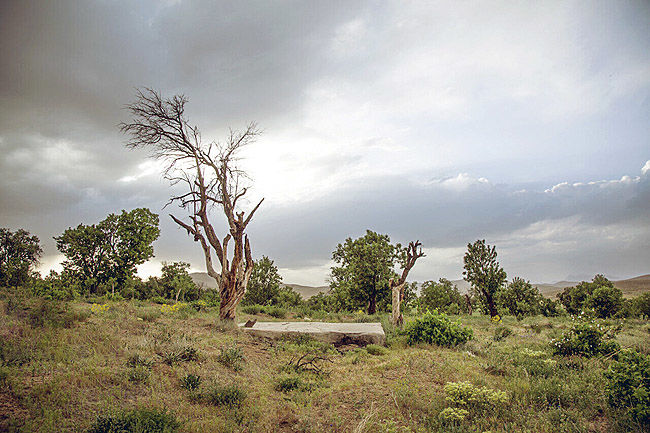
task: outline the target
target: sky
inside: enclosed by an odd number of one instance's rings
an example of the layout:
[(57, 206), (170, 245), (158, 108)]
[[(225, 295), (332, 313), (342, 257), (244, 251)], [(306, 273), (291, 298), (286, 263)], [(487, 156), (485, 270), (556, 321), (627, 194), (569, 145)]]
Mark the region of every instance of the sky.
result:
[(186, 261), (197, 271), (205, 271), (201, 248), (167, 217), (168, 212), (183, 217), (183, 209), (163, 207), (175, 190), (161, 177), (161, 167), (142, 150), (127, 150), (117, 124), (130, 119), (125, 107), (143, 85), (167, 95), (186, 94), (188, 118), (201, 129), (204, 141), (224, 139), (230, 128), (241, 129), (254, 120), (264, 132), (245, 152), (242, 165), (254, 182), (247, 210), (262, 196), (266, 199), (248, 228), (254, 257), (269, 256), (278, 266), (285, 282), (310, 285), (327, 284), (333, 250), (348, 237), (360, 237), (368, 229), (389, 235), (394, 243), (420, 239), (427, 255), (412, 269), (409, 280), (460, 279), (466, 245), (480, 238), (495, 246), (507, 274), (539, 282), (587, 279), (600, 272), (617, 279), (650, 273), (650, 1), (411, 1), (136, 1), (4, 1), (0, 13), (0, 227), (23, 228), (40, 237), (44, 251), (39, 270), (59, 269), (62, 259), (52, 238), (72, 226), (95, 223), (116, 212), (144, 206), (161, 215), (161, 237), (154, 243), (155, 257), (138, 269), (142, 277), (158, 273), (162, 262)]

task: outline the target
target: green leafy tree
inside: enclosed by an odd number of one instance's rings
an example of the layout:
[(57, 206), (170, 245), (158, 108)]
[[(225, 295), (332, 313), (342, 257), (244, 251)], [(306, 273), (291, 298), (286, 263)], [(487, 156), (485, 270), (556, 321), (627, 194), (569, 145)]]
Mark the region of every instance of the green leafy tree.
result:
[(507, 274), (496, 259), (498, 255), (494, 246), (486, 245), (485, 240), (477, 240), (475, 243), (466, 245), (468, 249), (464, 257), (464, 279), (471, 284), (471, 291), (482, 304), (489, 313), (491, 317), (496, 317), (498, 313), (494, 297), (497, 291), (502, 287), (506, 280)]
[(646, 292), (633, 300), (635, 304), (635, 308), (637, 309), (639, 315), (644, 318), (650, 319), (650, 292)]
[(80, 224), (75, 228), (67, 228), (61, 236), (55, 237), (57, 248), (67, 257), (63, 263), (64, 271), (76, 278), (83, 289), (95, 293), (100, 285), (109, 285), (113, 288), (123, 286), (135, 273), (137, 266), (154, 256), (152, 243), (159, 237), (158, 216), (144, 207), (128, 212), (124, 211), (119, 215), (111, 214), (104, 220), (97, 224), (89, 225)]
[(348, 238), (343, 244), (339, 244), (333, 254), (332, 258), (338, 265), (331, 268), (331, 290), (338, 294), (340, 299), (346, 300), (345, 309), (352, 309), (365, 308), (368, 314), (376, 314), (379, 304), (386, 306), (390, 303), (391, 293), (389, 286), (389, 280), (397, 277), (394, 267), (400, 257), (402, 250), (401, 245), (392, 245), (389, 236), (380, 234), (367, 230), (366, 235), (357, 239)]
[(601, 287), (614, 288), (614, 284), (601, 274), (597, 274), (590, 282), (583, 281), (575, 286), (565, 288), (563, 292), (559, 293), (557, 296), (566, 309), (569, 314), (578, 314), (591, 305), (590, 299), (597, 288)]
[(280, 293), (281, 289), (282, 278), (279, 274), (278, 269), (274, 264), (273, 260), (269, 259), (267, 256), (263, 256), (262, 258), (254, 262), (252, 273), (248, 283), (244, 297), (242, 301), (244, 305), (250, 305), (254, 304), (263, 305), (271, 305), (276, 301)]
[(606, 318), (613, 316), (619, 312), (623, 305), (623, 295), (621, 290), (615, 287), (601, 286), (595, 289), (589, 298), (586, 303), (587, 306), (593, 309), (597, 317)]
[(457, 314), (466, 309), (466, 302), (455, 285), (449, 280), (441, 277), (438, 282), (432, 281), (427, 281), (422, 284), (419, 300), (420, 309), (432, 311), (436, 310), (450, 314)]
[(505, 309), (512, 315), (519, 317), (536, 315), (540, 313), (540, 304), (542, 297), (538, 289), (529, 282), (516, 276), (509, 284), (497, 291), (496, 296), (496, 301), (499, 306)]
[(13, 232), (5, 228), (0, 228), (0, 286), (19, 286), (28, 282), (33, 266), (37, 264), (42, 252), (38, 237), (22, 229)]
[(159, 281), (163, 288), (164, 297), (169, 298), (173, 298), (177, 302), (180, 300), (195, 300), (199, 298), (200, 290), (194, 282), (188, 272), (191, 264), (183, 262), (175, 262), (171, 263), (163, 262), (162, 271), (162, 275)]

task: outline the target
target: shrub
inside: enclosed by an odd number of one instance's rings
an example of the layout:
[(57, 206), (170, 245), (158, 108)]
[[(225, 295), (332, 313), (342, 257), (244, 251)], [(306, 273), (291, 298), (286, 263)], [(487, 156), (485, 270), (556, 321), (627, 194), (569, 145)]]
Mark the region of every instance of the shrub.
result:
[(171, 351), (173, 352), (168, 352), (161, 355), (164, 363), (170, 366), (172, 366), (180, 362), (181, 361), (179, 352), (175, 352)]
[(623, 298), (622, 291), (614, 287), (602, 286), (595, 289), (586, 303), (588, 307), (593, 308), (597, 317), (606, 318), (613, 316), (620, 310), (623, 304)]
[(104, 415), (98, 416), (88, 432), (91, 433), (174, 433), (180, 428), (181, 424), (176, 418), (174, 414), (165, 410), (149, 409), (137, 409), (132, 411), (109, 415)]
[(287, 314), (287, 310), (283, 308), (275, 306), (271, 306), (266, 308), (266, 313), (275, 318), (285, 318)]
[(582, 322), (574, 325), (572, 329), (564, 333), (562, 337), (558, 339), (553, 339), (550, 344), (554, 354), (567, 356), (576, 355), (586, 357), (590, 357), (601, 354), (605, 354), (613, 352), (617, 350), (619, 346), (615, 341), (606, 341), (614, 337), (614, 330), (606, 328), (599, 324), (591, 322)]
[(464, 343), (473, 338), (473, 332), (469, 327), (464, 327), (458, 322), (451, 322), (446, 315), (435, 311), (432, 313), (428, 313), (407, 324), (403, 332), (407, 335), (407, 341), (409, 345), (420, 343), (424, 343), (435, 344), (439, 346), (450, 347)]
[(374, 344), (370, 344), (365, 347), (365, 348), (367, 352), (371, 355), (379, 356), (381, 355), (385, 355), (388, 353), (388, 349), (382, 346)]
[(607, 381), (605, 389), (609, 404), (614, 407), (626, 408), (631, 417), (643, 424), (650, 425), (650, 356), (642, 354), (632, 350), (624, 350), (619, 353), (618, 360), (613, 363), (604, 374)]
[(447, 407), (440, 412), (439, 417), (442, 421), (449, 423), (458, 423), (462, 421), (469, 415), (469, 411), (461, 408)]
[(152, 367), (154, 362), (145, 358), (137, 354), (135, 355), (130, 356), (126, 363), (128, 367), (130, 367), (134, 368), (140, 366), (147, 368), (151, 368)]
[(497, 326), (495, 329), (493, 337), (494, 341), (501, 341), (505, 339), (512, 334), (512, 333), (511, 329), (505, 326)]
[(296, 376), (288, 376), (279, 379), (276, 384), (275, 387), (276, 390), (282, 392), (288, 392), (299, 389), (303, 388), (304, 384), (300, 377)]
[(240, 407), (246, 398), (246, 392), (240, 388), (237, 384), (227, 385), (228, 386), (215, 385), (205, 394), (203, 396), (203, 400), (210, 404), (217, 406)]
[(250, 314), (255, 315), (260, 313), (261, 312), (263, 307), (255, 304), (256, 305), (246, 305), (242, 307), (242, 312), (246, 314)]
[(242, 371), (245, 360), (242, 349), (233, 344), (231, 347), (223, 347), (220, 349), (220, 353), (217, 358), (217, 361), (223, 365), (236, 371)]
[(181, 379), (181, 388), (186, 389), (192, 391), (198, 389), (201, 383), (201, 377), (197, 375), (192, 374), (188, 374), (188, 375)]
[(199, 357), (198, 350), (195, 348), (190, 346), (186, 346), (179, 354), (179, 359), (182, 361), (187, 362), (198, 361)]
[(474, 413), (481, 413), (488, 409), (493, 409), (504, 405), (508, 400), (507, 392), (495, 390), (484, 387), (478, 387), (473, 385), (469, 382), (449, 382), (445, 384), (444, 389), (446, 396), (446, 400), (454, 406), (459, 406)]

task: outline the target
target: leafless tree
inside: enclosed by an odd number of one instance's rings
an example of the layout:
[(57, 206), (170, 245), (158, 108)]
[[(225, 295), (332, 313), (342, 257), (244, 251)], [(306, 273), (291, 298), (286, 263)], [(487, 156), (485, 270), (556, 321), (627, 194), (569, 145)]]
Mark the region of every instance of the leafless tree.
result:
[(421, 257), (425, 256), (421, 248), (421, 244), (418, 240), (414, 242), (410, 242), (406, 251), (406, 256), (403, 263), (402, 274), (398, 279), (391, 278), (389, 282), (389, 286), (392, 292), (392, 322), (395, 326), (400, 327), (402, 326), (404, 320), (401, 311), (401, 304), (404, 298), (404, 291), (408, 274), (415, 264), (416, 260)]
[[(135, 102), (126, 107), (132, 116), (132, 122), (119, 124), (121, 131), (131, 136), (126, 146), (130, 148), (149, 148), (153, 157), (165, 162), (164, 176), (174, 184), (184, 185), (184, 193), (171, 197), (169, 203), (176, 203), (190, 214), (185, 220), (170, 214), (171, 218), (200, 244), (204, 253), (207, 273), (217, 281), (221, 297), (220, 316), (221, 320), (235, 320), (235, 308), (244, 295), (247, 284), (253, 269), (253, 262), (249, 240), (244, 231), (264, 199), (259, 201), (247, 214), (240, 210), (241, 201), (248, 191), (247, 174), (238, 167), (238, 154), (242, 148), (254, 141), (260, 133), (255, 123), (251, 123), (242, 131), (232, 131), (224, 142), (203, 143), (198, 128), (191, 125), (185, 115), (185, 105), (189, 100), (181, 94), (166, 99), (149, 87), (137, 90)], [(222, 210), (229, 228), (220, 240), (210, 220), (210, 211), (216, 207)], [(212, 251), (217, 256), (222, 272), (217, 272), (213, 266)], [(231, 239), (234, 244), (233, 252), (229, 255), (229, 246)]]

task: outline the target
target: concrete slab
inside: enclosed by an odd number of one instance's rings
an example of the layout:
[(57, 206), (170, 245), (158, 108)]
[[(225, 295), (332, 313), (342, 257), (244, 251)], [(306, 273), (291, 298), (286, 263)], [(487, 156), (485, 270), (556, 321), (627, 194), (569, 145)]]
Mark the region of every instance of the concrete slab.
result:
[(385, 344), (386, 338), (381, 323), (339, 323), (317, 322), (257, 322), (251, 327), (244, 327), (240, 323), (240, 330), (256, 336), (271, 338), (278, 338), (284, 335), (292, 335), (307, 334), (319, 340), (333, 344), (336, 346), (347, 344), (355, 344), (363, 346), (370, 344)]

